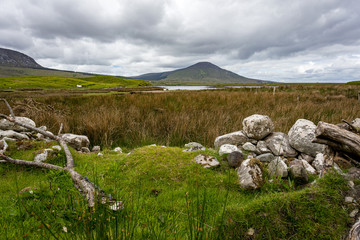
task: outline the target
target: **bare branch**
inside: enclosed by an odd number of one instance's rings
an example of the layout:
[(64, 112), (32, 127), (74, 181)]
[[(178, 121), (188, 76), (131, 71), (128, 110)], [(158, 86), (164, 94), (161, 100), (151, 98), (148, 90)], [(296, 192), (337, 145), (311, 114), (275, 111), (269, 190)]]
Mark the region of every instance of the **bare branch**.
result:
[[(65, 156), (67, 161), (66, 167), (64, 168), (54, 165), (46, 163), (41, 163), (30, 161), (19, 160), (13, 159), (8, 157), (2, 153), (0, 153), (0, 158), (4, 159), (7, 162), (15, 164), (22, 165), (34, 166), (51, 169), (62, 170), (69, 172), (75, 186), (82, 191), (86, 198), (88, 203), (88, 207), (93, 207), (100, 196), (102, 203), (117, 203), (115, 199), (107, 197), (103, 191), (96, 188), (94, 184), (90, 182), (86, 179), (74, 169), (75, 166), (73, 157), (64, 139), (60, 135), (63, 127), (62, 123), (59, 132), (59, 136), (56, 136), (50, 132), (45, 131), (39, 128), (34, 127), (18, 121), (13, 117), (8, 116), (0, 113), (0, 118), (4, 118), (13, 123), (39, 133), (43, 134), (51, 139), (55, 140), (61, 145), (65, 152)], [(9, 109), (12, 108), (7, 104)], [(8, 102), (4, 99), (5, 103)]]
[(33, 166), (37, 167), (50, 169), (57, 170), (64, 170), (62, 167), (51, 164), (39, 162), (27, 161), (15, 159), (13, 159), (9, 157), (2, 153), (0, 153), (0, 157), (6, 161), (6, 162), (15, 164), (20, 165)]
[(58, 136), (60, 136), (63, 129), (63, 123), (61, 123), (60, 128), (58, 132)]
[(67, 168), (74, 168), (75, 166), (73, 157), (66, 143), (63, 139), (58, 137), (58, 141), (61, 146), (64, 150), (67, 161)]
[(2, 99), (5, 103), (8, 109), (9, 109), (10, 115), (12, 118), (16, 118), (15, 117), (14, 113), (11, 107), (7, 101), (6, 99), (2, 98), (1, 101)]

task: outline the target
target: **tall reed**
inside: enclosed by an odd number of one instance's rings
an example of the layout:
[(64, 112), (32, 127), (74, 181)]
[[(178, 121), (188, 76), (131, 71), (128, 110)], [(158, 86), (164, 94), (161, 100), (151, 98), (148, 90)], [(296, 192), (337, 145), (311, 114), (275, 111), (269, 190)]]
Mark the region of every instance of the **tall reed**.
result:
[(210, 147), (217, 136), (242, 129), (242, 119), (255, 113), (267, 115), (274, 121), (276, 131), (287, 132), (299, 117), (308, 119), (317, 124), (319, 120), (337, 124), (343, 119), (351, 120), (359, 116), (360, 110), (360, 103), (352, 96), (337, 95), (337, 91), (328, 90), (324, 91), (320, 87), (303, 89), (297, 85), (294, 90), (279, 89), (274, 95), (272, 91), (260, 90), (241, 90), (219, 91), (184, 92), (151, 93), (120, 95), (81, 97), (50, 97), (40, 98), (30, 104), (28, 99), (12, 100), (17, 114), (23, 115), (31, 118), (39, 125), (47, 125), (51, 131), (57, 132), (61, 122), (66, 132), (86, 135), (90, 138), (92, 145), (100, 145), (108, 147), (118, 145), (131, 148), (137, 146), (154, 143), (165, 145), (178, 146), (190, 141), (196, 141)]

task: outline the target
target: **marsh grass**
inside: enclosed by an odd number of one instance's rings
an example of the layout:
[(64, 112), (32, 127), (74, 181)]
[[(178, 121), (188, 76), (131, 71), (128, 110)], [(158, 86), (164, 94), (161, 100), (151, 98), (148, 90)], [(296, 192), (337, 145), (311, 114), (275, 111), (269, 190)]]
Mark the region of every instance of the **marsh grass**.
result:
[[(332, 123), (339, 123), (342, 119), (351, 120), (357, 117), (360, 111), (360, 105), (356, 98), (359, 88), (352, 86), (335, 86), (331, 87), (315, 86), (294, 86), (290, 87), (280, 87), (274, 95), (271, 89), (231, 89), (227, 91), (210, 91), (154, 93), (149, 93), (122, 95), (110, 95), (79, 97), (47, 97), (36, 99), (36, 103), (28, 104), (26, 99), (15, 99), (10, 102), (18, 108), (17, 114), (29, 117), (36, 121), (39, 125), (47, 125), (51, 131), (57, 132), (61, 122), (64, 124), (64, 131), (87, 135), (93, 145), (101, 145), (105, 147), (111, 147), (117, 145), (130, 148), (155, 143), (160, 145), (175, 146), (180, 146), (190, 141), (196, 141), (210, 147), (217, 136), (242, 129), (242, 119), (255, 113), (268, 115), (274, 121), (275, 131), (287, 132), (297, 119), (303, 118), (311, 120), (316, 124), (320, 121)], [(2, 111), (7, 111), (2, 105)]]
[[(69, 176), (64, 173), (4, 164), (0, 164), (0, 231), (5, 239), (225, 239), (342, 239), (350, 223), (346, 208), (342, 204), (347, 185), (342, 177), (331, 172), (312, 186), (302, 189), (289, 179), (274, 179), (258, 191), (246, 191), (239, 188), (235, 171), (230, 170), (214, 150), (208, 149), (204, 153), (215, 156), (222, 162), (222, 166), (214, 170), (204, 169), (191, 161), (199, 153), (183, 153), (180, 147), (150, 147), (132, 148), (153, 143), (178, 146), (190, 141), (196, 141), (211, 147), (216, 136), (241, 129), (243, 118), (255, 113), (268, 115), (274, 120), (276, 131), (286, 132), (298, 118), (306, 118), (315, 122), (320, 120), (335, 123), (340, 122), (342, 118), (349, 120), (359, 116), (360, 105), (345, 87), (334, 93), (332, 89), (321, 91), (317, 88), (285, 88), (274, 95), (271, 91), (264, 90), (258, 91), (242, 90), (164, 93), (160, 94), (136, 94), (120, 96), (62, 97), (46, 97), (33, 100), (14, 98), (10, 101), (17, 115), (29, 116), (40, 125), (45, 125), (56, 133), (61, 122), (65, 124), (65, 131), (89, 136), (93, 145), (100, 144), (104, 147), (119, 145), (131, 154), (118, 154), (109, 150), (103, 151), (103, 158), (93, 154), (80, 154), (72, 150), (76, 161), (76, 169), (113, 197), (124, 202), (124, 209), (115, 212), (103, 205), (98, 205), (93, 209), (88, 209), (82, 196), (73, 186)], [(36, 142), (20, 151), (15, 143), (10, 143), (8, 154), (15, 158), (31, 160), (39, 149), (50, 147), (53, 143)], [(48, 161), (63, 167), (65, 161), (64, 152), (58, 152)], [(20, 191), (29, 186), (37, 188), (31, 193)], [(254, 234), (250, 237), (248, 229), (254, 229)], [(1, 105), (1, 112), (7, 113), (5, 107)], [(349, 96), (341, 94), (348, 92)], [(340, 94), (344, 96), (334, 98)]]

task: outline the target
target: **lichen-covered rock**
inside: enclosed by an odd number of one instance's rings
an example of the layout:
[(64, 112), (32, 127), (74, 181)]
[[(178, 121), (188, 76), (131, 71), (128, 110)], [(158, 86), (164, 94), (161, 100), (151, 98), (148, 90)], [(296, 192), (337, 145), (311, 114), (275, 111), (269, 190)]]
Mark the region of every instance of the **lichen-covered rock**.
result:
[(93, 146), (92, 150), (90, 151), (93, 152), (100, 152), (101, 148), (100, 146)]
[(242, 149), (249, 152), (256, 152), (257, 150), (256, 146), (253, 144), (249, 142), (247, 142), (242, 145)]
[(281, 157), (276, 157), (274, 160), (269, 163), (268, 168), (268, 172), (271, 177), (279, 177), (284, 178), (288, 176), (288, 167), (284, 161), (283, 161)]
[(325, 162), (325, 158), (323, 153), (318, 153), (315, 158), (313, 162), (312, 161), (312, 166), (320, 173), (324, 168)]
[(35, 162), (44, 162), (48, 159), (49, 155), (49, 153), (53, 151), (53, 149), (45, 149), (40, 151), (39, 151), (36, 155), (34, 159)]
[(198, 154), (194, 159), (195, 162), (201, 165), (205, 168), (210, 168), (215, 167), (219, 165), (220, 165), (219, 161), (214, 157), (202, 154)]
[(230, 133), (220, 136), (218, 136), (215, 140), (214, 144), (215, 148), (218, 148), (223, 145), (226, 144), (236, 145), (236, 146), (244, 144), (244, 143), (249, 141), (248, 137), (247, 137), (243, 131), (238, 131)]
[(229, 166), (235, 168), (239, 167), (244, 159), (244, 157), (242, 153), (243, 152), (237, 151), (235, 151), (228, 154), (227, 158)]
[(291, 179), (293, 179), (296, 184), (304, 184), (308, 183), (308, 175), (306, 170), (301, 160), (300, 160), (297, 159), (290, 162), (289, 175)]
[(301, 153), (298, 157), (299, 160), (304, 160), (308, 162), (310, 165), (313, 161), (314, 159), (315, 158), (311, 156), (304, 153)]
[(274, 155), (279, 156), (289, 157), (292, 158), (297, 156), (297, 151), (293, 148), (291, 146), (289, 142), (289, 138), (287, 134), (280, 132), (274, 132), (265, 138), (265, 141), (267, 146), (271, 151)]
[(322, 144), (313, 143), (312, 140), (313, 141), (315, 137), (315, 133), (316, 125), (312, 122), (308, 120), (304, 119), (300, 119), (296, 121), (296, 122), (289, 131), (288, 135), (290, 144), (293, 148), (302, 153), (315, 157), (317, 153), (320, 153), (324, 151), (324, 145)]
[[(18, 132), (27, 132), (32, 131), (28, 129), (18, 125), (16, 125), (13, 123), (5, 119), (1, 119), (0, 122), (0, 129), (3, 130), (12, 130)], [(28, 118), (24, 117), (15, 117), (15, 120), (24, 124), (26, 124), (33, 127), (36, 127), (36, 125), (34, 121)]]
[(261, 163), (258, 159), (252, 158), (254, 159), (248, 159), (242, 162), (240, 167), (238, 169), (237, 167), (237, 172), (239, 179), (239, 184), (242, 188), (250, 190), (253, 190), (258, 189), (262, 187), (264, 183), (263, 178), (262, 167)]
[(0, 137), (1, 139), (4, 138), (20, 140), (26, 140), (30, 138), (26, 135), (21, 133), (19, 133), (13, 130), (4, 130), (6, 131), (0, 130)]
[(185, 143), (185, 148), (200, 147), (198, 148), (203, 147), (203, 145), (199, 143), (195, 142), (190, 142), (186, 144)]
[(207, 149), (205, 147), (201, 146), (194, 146), (188, 149), (183, 150), (183, 152), (191, 152), (200, 151), (204, 151)]
[(263, 153), (271, 153), (271, 151), (267, 146), (265, 141), (258, 141), (256, 147), (258, 152)]
[(305, 160), (301, 160), (305, 169), (306, 170), (308, 174), (314, 175), (316, 174), (316, 170)]
[(122, 149), (120, 147), (116, 147), (116, 149), (115, 147), (113, 151), (120, 153), (122, 153)]
[(56, 151), (61, 151), (62, 147), (59, 145), (55, 145), (51, 147), (53, 148), (52, 149)]
[(0, 141), (0, 153), (5, 153), (8, 147), (8, 145), (4, 139), (3, 139), (1, 140)]
[(87, 136), (83, 135), (79, 135), (67, 133), (65, 134), (63, 134), (62, 137), (67, 144), (68, 144), (75, 149), (79, 151), (80, 151), (82, 147), (89, 147), (90, 142)]
[(358, 130), (360, 130), (360, 118), (357, 118), (355, 119), (350, 123)]
[(241, 151), (237, 146), (229, 144), (225, 144), (221, 146), (219, 150), (219, 155), (221, 156), (225, 154), (228, 154), (235, 151), (240, 151), (241, 153)]
[(268, 163), (274, 160), (275, 158), (275, 156), (271, 153), (266, 153), (262, 154), (255, 157), (260, 160), (260, 161), (264, 163)]
[(243, 125), (243, 129), (245, 133), (248, 138), (252, 138), (258, 140), (260, 140), (264, 138), (268, 135), (273, 132), (274, 128), (273, 122), (272, 121), (268, 116), (264, 115), (254, 114), (244, 119), (242, 123)]
[(90, 153), (90, 149), (87, 147), (83, 147), (79, 150), (83, 153)]

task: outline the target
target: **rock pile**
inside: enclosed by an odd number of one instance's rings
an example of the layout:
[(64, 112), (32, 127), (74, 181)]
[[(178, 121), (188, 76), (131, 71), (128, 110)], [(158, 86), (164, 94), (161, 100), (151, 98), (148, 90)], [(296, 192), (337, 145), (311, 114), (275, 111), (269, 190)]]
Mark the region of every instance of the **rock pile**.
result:
[[(314, 143), (316, 125), (311, 121), (304, 119), (297, 120), (288, 133), (274, 132), (274, 125), (272, 121), (268, 116), (256, 114), (244, 119), (242, 130), (220, 136), (215, 139), (214, 145), (216, 149), (219, 149), (219, 155), (228, 154), (229, 166), (237, 168), (240, 186), (246, 189), (256, 189), (262, 187), (264, 182), (263, 177), (263, 172), (268, 170), (269, 176), (275, 178), (279, 177), (282, 178), (291, 177), (296, 183), (303, 184), (308, 183), (308, 174), (319, 174), (324, 168), (326, 155), (329, 151), (327, 146), (322, 144)], [(243, 152), (247, 155), (246, 159), (239, 157), (235, 161), (233, 156), (241, 154), (243, 157)]]
[[(11, 141), (15, 142), (27, 140), (50, 141), (50, 139), (46, 138), (41, 134), (32, 132), (28, 129), (14, 124), (5, 119), (0, 119), (0, 138), (2, 145), (7, 146), (6, 141)], [(62, 135), (63, 138), (68, 145), (72, 147), (78, 151), (85, 152), (90, 152), (89, 147), (90, 142), (87, 136), (67, 133)], [(42, 162), (46, 161), (51, 153), (60, 151), (61, 147), (57, 145), (50, 149), (45, 149), (38, 152), (37, 153), (33, 161)], [(23, 123), (33, 127), (37, 127), (34, 121), (25, 117), (15, 117), (16, 120)], [(46, 127), (42, 125), (41, 129), (46, 131)], [(5, 147), (2, 151), (6, 151)]]

